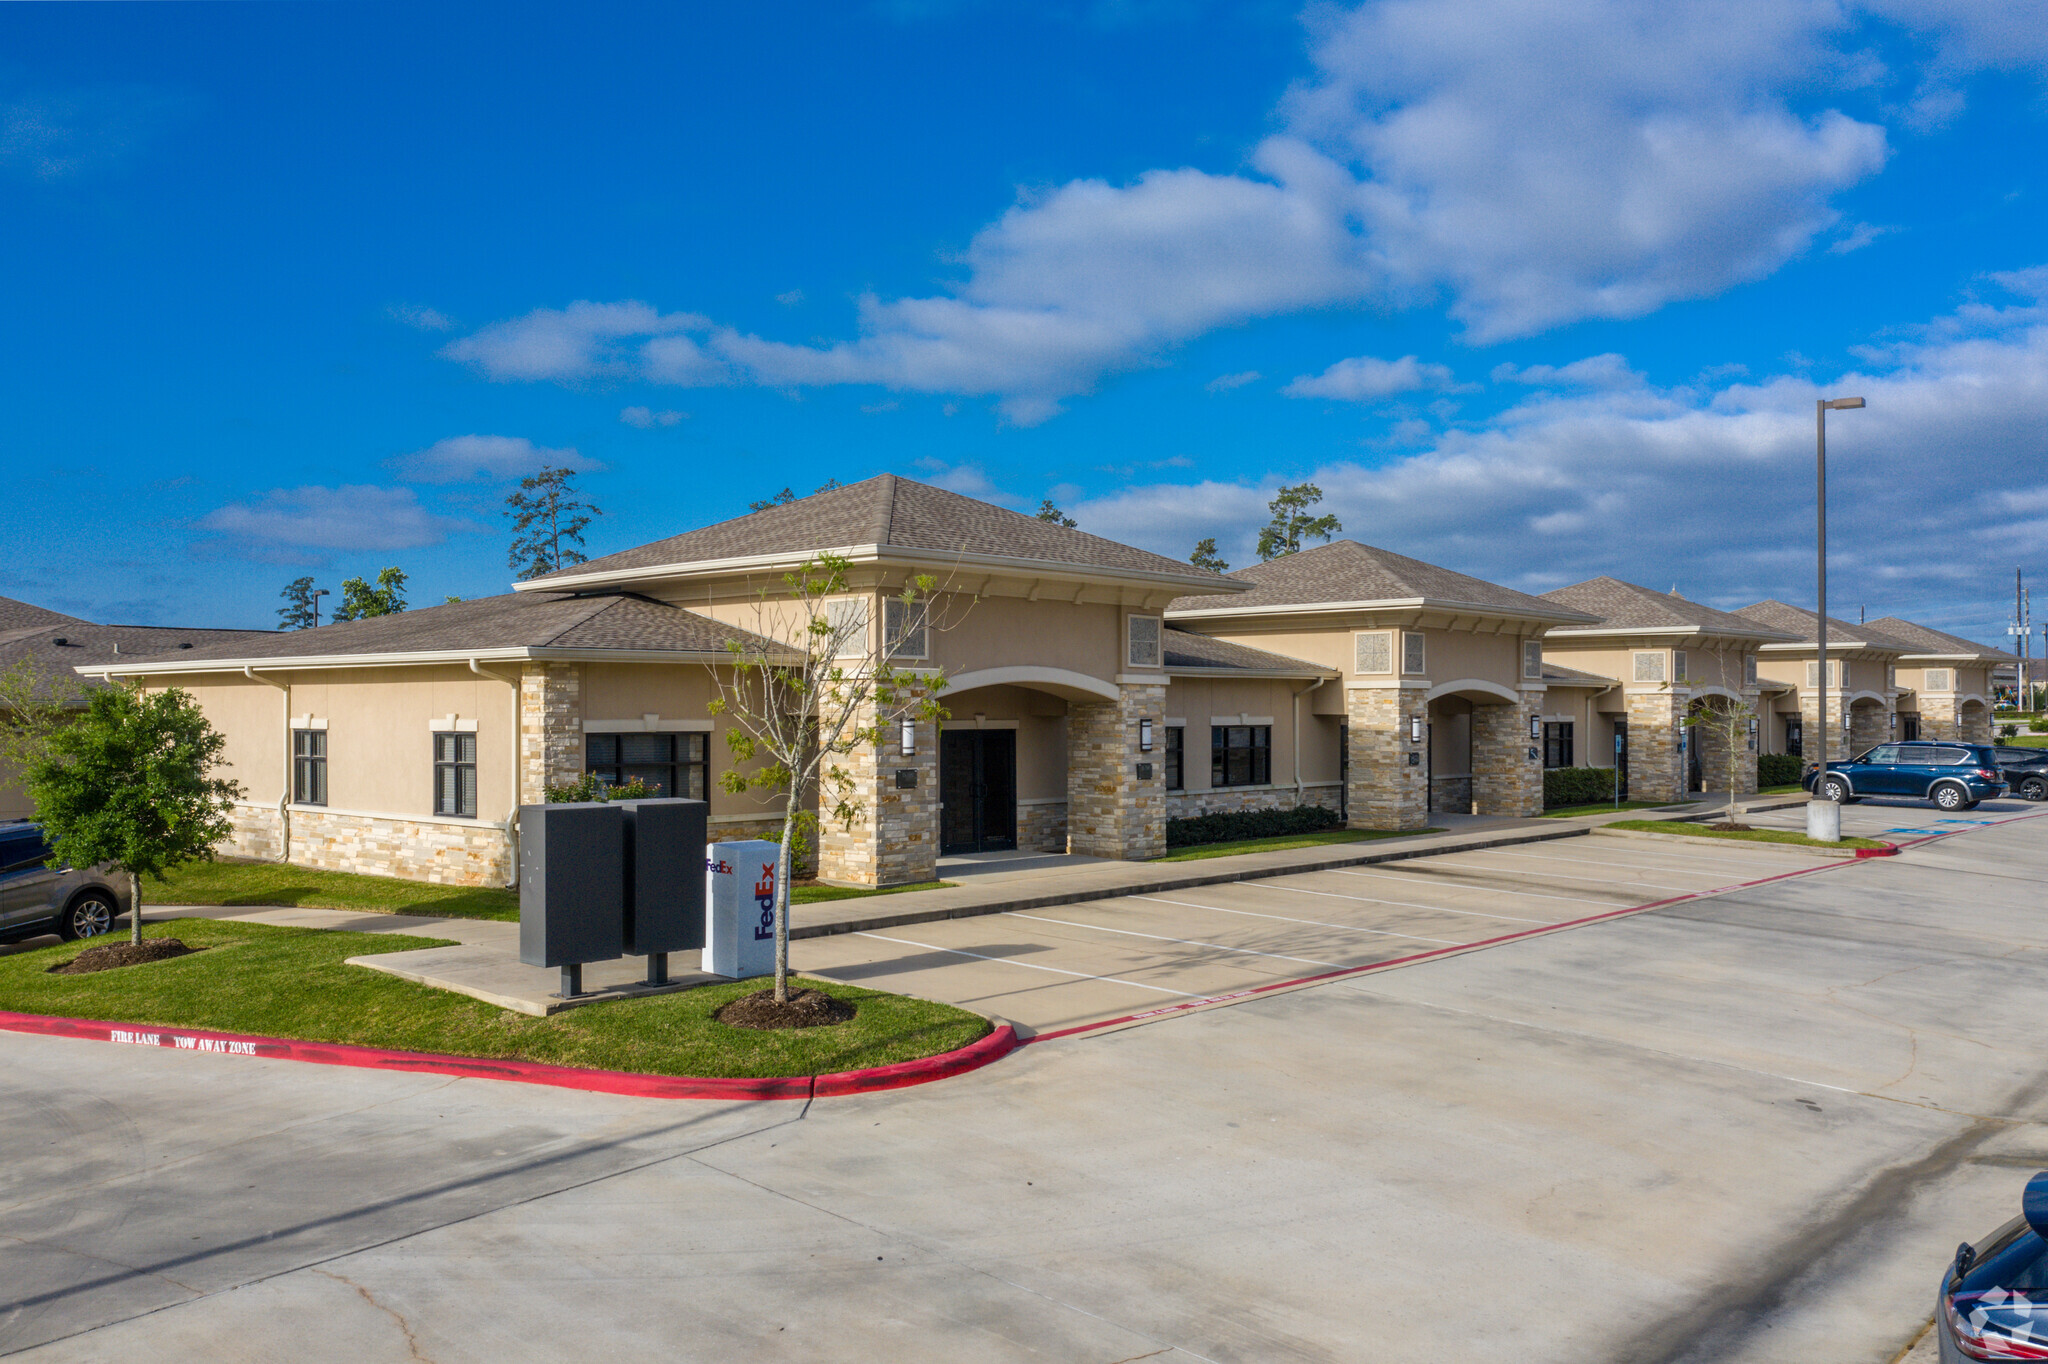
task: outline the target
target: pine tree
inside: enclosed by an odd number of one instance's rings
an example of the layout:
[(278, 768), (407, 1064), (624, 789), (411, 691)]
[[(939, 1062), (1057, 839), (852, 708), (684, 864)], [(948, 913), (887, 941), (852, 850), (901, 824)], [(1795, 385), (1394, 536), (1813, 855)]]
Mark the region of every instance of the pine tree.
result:
[(1220, 557), (1217, 548), (1217, 541), (1214, 536), (1198, 541), (1190, 557), (1191, 565), (1221, 574), (1228, 572), (1231, 565)]
[(1077, 528), (1077, 523), (1073, 518), (1066, 516), (1049, 498), (1043, 500), (1040, 508), (1036, 514), (1036, 519), (1055, 525), (1067, 528)]
[(1290, 487), (1282, 486), (1268, 507), (1274, 519), (1260, 532), (1256, 549), (1261, 561), (1269, 561), (1282, 555), (1300, 552), (1304, 538), (1315, 537), (1327, 542), (1343, 528), (1335, 515), (1310, 516), (1308, 511), (1322, 500), (1322, 490), (1311, 482)]
[(508, 565), (522, 581), (587, 561), (582, 549), (585, 530), (602, 510), (578, 497), (573, 469), (545, 465), (538, 473), (522, 478), (518, 489), (506, 498), (506, 515), (512, 522), (513, 537), (508, 556)]
[(290, 631), (312, 628), (318, 625), (318, 609), (313, 577), (305, 576), (294, 580), (279, 593), (286, 604), (277, 611), (281, 630)]

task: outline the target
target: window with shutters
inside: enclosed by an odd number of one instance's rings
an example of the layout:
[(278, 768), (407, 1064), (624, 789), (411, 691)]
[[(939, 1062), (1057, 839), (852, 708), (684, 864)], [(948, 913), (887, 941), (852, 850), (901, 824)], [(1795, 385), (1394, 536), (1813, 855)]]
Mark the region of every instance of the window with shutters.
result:
[(1540, 679), (1542, 675), (1542, 644), (1538, 641), (1532, 640), (1523, 642), (1522, 675), (1524, 679)]
[(1403, 656), (1403, 673), (1407, 675), (1420, 675), (1426, 672), (1425, 636), (1418, 632), (1404, 632), (1402, 636)]
[(293, 734), (293, 803), (309, 805), (327, 805), (327, 762), (326, 731), (314, 729), (294, 729)]
[(435, 814), (475, 818), (477, 812), (477, 736), (475, 732), (437, 733), (433, 734)]
[(1157, 617), (1133, 615), (1127, 618), (1127, 664), (1132, 667), (1155, 668), (1161, 665), (1162, 650), (1161, 619)]
[(1355, 672), (1362, 675), (1389, 674), (1393, 672), (1393, 633), (1388, 631), (1358, 633), (1355, 637)]
[(825, 620), (831, 630), (835, 656), (865, 654), (868, 644), (869, 601), (864, 598), (842, 598), (825, 602)]
[(922, 659), (928, 656), (927, 625), (929, 608), (927, 599), (910, 602), (891, 597), (886, 603), (885, 626), (891, 657)]
[(1638, 651), (1633, 654), (1633, 680), (1637, 682), (1666, 682), (1666, 656), (1660, 651)]

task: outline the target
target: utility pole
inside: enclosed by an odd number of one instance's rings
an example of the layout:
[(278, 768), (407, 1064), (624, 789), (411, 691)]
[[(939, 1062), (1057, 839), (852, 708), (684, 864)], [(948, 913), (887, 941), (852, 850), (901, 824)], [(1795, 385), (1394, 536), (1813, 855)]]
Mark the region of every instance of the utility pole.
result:
[(2017, 693), (2015, 699), (2015, 711), (2029, 710), (2032, 697), (2030, 670), (2031, 638), (2030, 595), (2024, 584), (2023, 569), (2015, 568), (2015, 615), (2007, 633), (2018, 638)]
[(1819, 742), (1816, 772), (1807, 811), (1807, 837), (1818, 842), (1840, 842), (1840, 805), (1827, 797), (1827, 768), (1829, 737), (1828, 686), (1829, 682), (1826, 553), (1825, 420), (1828, 410), (1862, 409), (1866, 405), (1863, 397), (1816, 399), (1817, 627), (1817, 662)]

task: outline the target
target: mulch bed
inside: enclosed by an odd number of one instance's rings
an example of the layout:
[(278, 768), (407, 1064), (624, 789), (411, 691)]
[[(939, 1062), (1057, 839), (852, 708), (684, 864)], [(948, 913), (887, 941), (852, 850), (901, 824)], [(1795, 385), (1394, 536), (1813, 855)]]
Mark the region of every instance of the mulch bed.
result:
[(1744, 823), (1724, 820), (1704, 826), (1711, 830), (1718, 831), (1753, 831), (1754, 827)]
[(84, 974), (183, 956), (202, 949), (191, 948), (174, 938), (145, 939), (142, 943), (124, 942), (88, 948), (77, 957), (49, 968), (49, 973), (71, 975)]
[(815, 989), (793, 991), (785, 1004), (776, 1002), (773, 989), (769, 988), (734, 1000), (719, 1008), (713, 1015), (716, 1020), (731, 1026), (760, 1030), (774, 1030), (823, 1026), (842, 1023), (855, 1017), (856, 1009), (852, 1003), (835, 998)]

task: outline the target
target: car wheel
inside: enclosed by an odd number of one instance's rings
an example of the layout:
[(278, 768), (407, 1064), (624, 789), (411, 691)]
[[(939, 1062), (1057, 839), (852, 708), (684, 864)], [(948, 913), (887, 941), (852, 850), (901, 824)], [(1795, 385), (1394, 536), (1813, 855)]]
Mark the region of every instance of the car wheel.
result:
[(1951, 784), (1938, 785), (1932, 793), (1933, 802), (1941, 809), (1951, 811), (1967, 808), (1968, 803), (1966, 794), (1961, 787)]
[(1823, 798), (1830, 801), (1841, 804), (1854, 803), (1847, 783), (1839, 779), (1830, 777), (1824, 784)]
[(57, 932), (62, 939), (71, 940), (101, 936), (111, 931), (119, 910), (112, 898), (103, 892), (93, 891), (84, 894), (73, 900), (59, 919)]
[(2021, 783), (2018, 793), (2024, 799), (2037, 802), (2048, 800), (2048, 779), (2037, 777), (2030, 777)]

